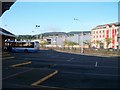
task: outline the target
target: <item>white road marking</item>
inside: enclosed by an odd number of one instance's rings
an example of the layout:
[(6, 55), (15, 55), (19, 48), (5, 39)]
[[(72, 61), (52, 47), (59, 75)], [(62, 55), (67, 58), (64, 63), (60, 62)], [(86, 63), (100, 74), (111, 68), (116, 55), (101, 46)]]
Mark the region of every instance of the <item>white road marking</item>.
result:
[(68, 60), (66, 61), (70, 61), (74, 59), (75, 58), (72, 58)]
[(95, 65), (96, 68), (98, 66), (98, 62), (96, 62)]
[(50, 57), (54, 58), (58, 57), (61, 53), (56, 54), (58, 55), (56, 55)]
[(30, 69), (28, 70), (27, 70), (20, 72), (13, 74), (4, 78), (3, 79), (3, 80), (6, 79), (13, 77), (26, 72), (29, 71), (33, 70), (34, 69)]

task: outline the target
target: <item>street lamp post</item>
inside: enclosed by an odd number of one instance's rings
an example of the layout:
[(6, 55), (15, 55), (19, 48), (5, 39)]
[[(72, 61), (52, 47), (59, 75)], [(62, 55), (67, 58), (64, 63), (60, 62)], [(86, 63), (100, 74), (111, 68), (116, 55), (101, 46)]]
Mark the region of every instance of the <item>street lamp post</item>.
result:
[[(83, 31), (82, 29), (81, 36), (81, 53), (85, 52), (83, 50)], [(80, 42), (79, 38), (80, 40), (79, 36), (78, 34), (78, 42), (80, 46), (80, 43), (79, 40)], [(75, 18), (74, 19), (74, 20), (79, 21), (79, 19)]]
[(56, 36), (56, 49), (58, 46), (58, 36)]
[[(36, 25), (36, 28), (40, 28), (40, 25)], [(38, 38), (38, 34), (36, 38), (37, 40)], [(41, 32), (41, 34), (42, 34), (42, 33)]]
[(33, 35), (33, 40), (34, 38), (34, 31), (32, 31)]
[(82, 30), (81, 39), (81, 43), (82, 41), (81, 46), (81, 53), (83, 53), (83, 32)]

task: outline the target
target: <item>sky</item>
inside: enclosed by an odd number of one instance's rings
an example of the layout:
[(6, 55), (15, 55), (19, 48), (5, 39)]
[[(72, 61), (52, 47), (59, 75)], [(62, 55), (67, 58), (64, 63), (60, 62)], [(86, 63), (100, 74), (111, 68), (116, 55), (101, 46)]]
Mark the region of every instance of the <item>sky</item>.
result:
[[(11, 10), (6, 11), (0, 18), (0, 27), (1, 27), (11, 32), (16, 35), (31, 35), (38, 34), (46, 32), (61, 32), (80, 31), (90, 31), (90, 30), (98, 25), (106, 24), (109, 23), (113, 23), (118, 21), (118, 3), (116, 2), (15, 2), (10, 9)], [(40, 27), (36, 27), (36, 25), (40, 25)], [(75, 17), (78, 20), (74, 20)]]

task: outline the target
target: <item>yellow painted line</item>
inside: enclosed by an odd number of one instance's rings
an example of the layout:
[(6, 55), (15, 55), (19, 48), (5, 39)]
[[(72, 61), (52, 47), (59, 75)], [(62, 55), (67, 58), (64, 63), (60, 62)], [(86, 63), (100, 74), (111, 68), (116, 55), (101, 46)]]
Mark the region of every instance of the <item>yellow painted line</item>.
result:
[(28, 62), (22, 63), (13, 65), (10, 67), (16, 67), (24, 65), (31, 64), (33, 62), (30, 61)]
[(5, 57), (3, 58), (2, 59), (2, 60), (11, 59), (16, 57)]
[(55, 71), (52, 73), (48, 75), (37, 81), (31, 84), (31, 86), (38, 86), (36, 85), (40, 84), (50, 78), (58, 73), (57, 69), (56, 71)]
[(10, 54), (3, 54), (1, 55), (0, 56), (10, 56)]
[(59, 90), (70, 90), (72, 89), (58, 87), (49, 86), (37, 85), (35, 86), (46, 88), (48, 88), (52, 90), (52, 89)]

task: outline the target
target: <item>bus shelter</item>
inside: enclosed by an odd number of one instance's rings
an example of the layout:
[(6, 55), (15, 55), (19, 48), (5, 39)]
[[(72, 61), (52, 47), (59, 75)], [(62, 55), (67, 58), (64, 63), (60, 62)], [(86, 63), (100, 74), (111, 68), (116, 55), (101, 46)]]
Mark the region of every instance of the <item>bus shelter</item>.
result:
[(0, 48), (3, 52), (4, 51), (5, 45), (5, 41), (9, 40), (13, 40), (14, 42), (15, 38), (15, 35), (2, 28), (0, 28)]

